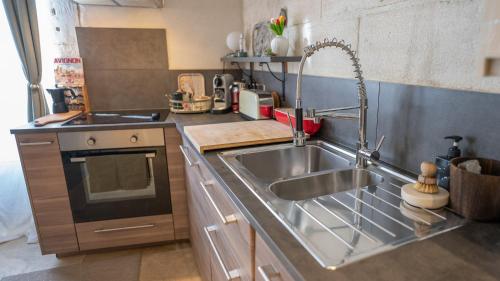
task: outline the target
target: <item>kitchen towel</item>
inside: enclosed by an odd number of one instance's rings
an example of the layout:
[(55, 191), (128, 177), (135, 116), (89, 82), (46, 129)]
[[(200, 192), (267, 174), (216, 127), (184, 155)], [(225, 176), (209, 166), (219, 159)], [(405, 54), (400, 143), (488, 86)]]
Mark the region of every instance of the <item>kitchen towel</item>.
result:
[(114, 156), (116, 165), (119, 184), (121, 189), (128, 190), (144, 189), (148, 186), (150, 180), (148, 159), (146, 158), (144, 153), (139, 154), (128, 154), (116, 155)]
[(86, 157), (86, 166), (88, 174), (89, 187), (85, 188), (88, 193), (87, 196), (88, 197), (93, 194), (112, 191), (120, 189), (116, 166), (116, 161), (114, 156), (108, 155), (103, 156), (90, 156)]

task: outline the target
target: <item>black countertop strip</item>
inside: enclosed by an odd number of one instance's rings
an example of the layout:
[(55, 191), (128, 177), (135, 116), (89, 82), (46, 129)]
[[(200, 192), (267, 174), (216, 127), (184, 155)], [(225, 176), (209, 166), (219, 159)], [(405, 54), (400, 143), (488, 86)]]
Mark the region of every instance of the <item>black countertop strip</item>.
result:
[(104, 124), (82, 125), (62, 125), (69, 120), (48, 124), (40, 127), (36, 127), (33, 122), (28, 123), (19, 127), (10, 130), (11, 134), (41, 133), (51, 133), (68, 132), (89, 131), (111, 130), (132, 129), (160, 128), (173, 127), (176, 125), (172, 118), (167, 118), (172, 114), (168, 114), (168, 110), (162, 109), (155, 110), (151, 109), (152, 110), (136, 110), (110, 111), (106, 111), (106, 113), (124, 113), (128, 114), (160, 112), (162, 114), (168, 115), (165, 121), (157, 122), (124, 123), (116, 124)]

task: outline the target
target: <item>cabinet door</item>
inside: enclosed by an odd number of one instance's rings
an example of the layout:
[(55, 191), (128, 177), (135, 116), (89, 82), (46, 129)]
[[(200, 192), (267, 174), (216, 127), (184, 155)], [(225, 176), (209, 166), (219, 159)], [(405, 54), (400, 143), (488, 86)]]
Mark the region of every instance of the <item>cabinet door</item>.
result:
[(212, 281), (235, 281), (250, 280), (242, 278), (243, 271), (240, 263), (227, 243), (226, 237), (223, 236), (219, 227), (215, 225), (204, 227), (205, 236), (206, 235), (210, 245), (210, 252), (212, 275)]
[(193, 183), (196, 182), (196, 175), (191, 166), (186, 163), (185, 166), (186, 180), (187, 196), (189, 220), (189, 225), (190, 239), (195, 260), (197, 264), (200, 275), (204, 281), (210, 281), (211, 279), (210, 254), (207, 241), (202, 228), (205, 220), (200, 212), (200, 204), (198, 199), (193, 191)]
[(76, 224), (76, 228), (80, 250), (87, 250), (125, 246), (150, 243), (161, 242), (170, 240), (174, 240), (174, 232), (172, 215), (168, 214), (161, 215), (138, 217), (78, 223)]
[(49, 133), (45, 134), (25, 134), (16, 136), (20, 156), (36, 225), (42, 254), (61, 253), (75, 252), (79, 250), (67, 189), (57, 137), (56, 133)]
[(173, 127), (164, 129), (167, 158), (170, 188), (175, 236), (176, 240), (189, 238), (189, 233), (188, 210), (186, 198), (186, 188), (184, 166), (184, 160), (179, 146), (181, 145), (182, 139), (179, 133), (175, 127)]
[(284, 266), (273, 253), (272, 251), (262, 239), (259, 235), (256, 235), (255, 262), (256, 267), (255, 270), (255, 280), (258, 281), (289, 281), (294, 280), (290, 274), (285, 268)]

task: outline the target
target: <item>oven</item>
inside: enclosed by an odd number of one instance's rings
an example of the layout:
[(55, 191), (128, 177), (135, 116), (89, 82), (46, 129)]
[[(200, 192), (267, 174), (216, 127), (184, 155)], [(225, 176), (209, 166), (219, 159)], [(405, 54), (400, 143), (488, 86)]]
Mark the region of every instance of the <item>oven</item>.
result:
[(60, 133), (58, 135), (70, 202), (75, 223), (166, 214), (172, 214), (164, 137), (162, 129), (139, 129), (132, 130), (93, 131)]

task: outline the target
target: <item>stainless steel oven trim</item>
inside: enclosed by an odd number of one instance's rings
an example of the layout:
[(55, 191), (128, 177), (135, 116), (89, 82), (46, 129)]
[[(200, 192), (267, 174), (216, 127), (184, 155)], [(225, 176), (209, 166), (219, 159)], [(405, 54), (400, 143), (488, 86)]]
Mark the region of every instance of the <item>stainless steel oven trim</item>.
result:
[[(60, 151), (79, 151), (101, 149), (137, 148), (140, 147), (152, 147), (165, 146), (164, 133), (162, 128), (153, 128), (151, 129), (138, 129), (116, 130), (91, 131), (65, 132), (58, 133)], [(93, 142), (87, 143), (90, 138)]]

